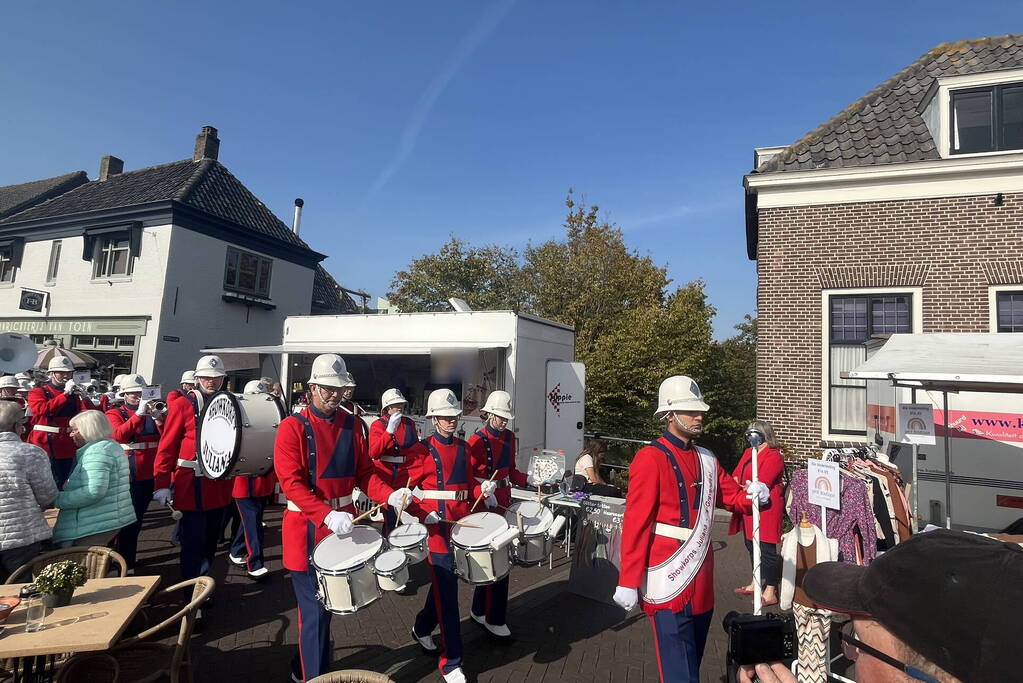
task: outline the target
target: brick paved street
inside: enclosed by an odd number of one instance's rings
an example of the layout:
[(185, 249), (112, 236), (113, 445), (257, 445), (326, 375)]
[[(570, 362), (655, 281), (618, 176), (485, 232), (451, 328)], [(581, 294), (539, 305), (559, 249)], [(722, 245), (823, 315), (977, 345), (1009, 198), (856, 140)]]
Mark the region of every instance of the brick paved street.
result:
[[(514, 643), (496, 642), (466, 616), (462, 628), (466, 652), (464, 668), (471, 681), (555, 681), (658, 681), (648, 620), (637, 611), (626, 616), (617, 606), (601, 603), (566, 592), (569, 564), (562, 549), (556, 547), (554, 567), (514, 568), (511, 575), (509, 623), (515, 634)], [(297, 633), (295, 603), (289, 579), (282, 569), (279, 526), (283, 508), (273, 507), (267, 511), (267, 558), (272, 577), (260, 585), (249, 580), (242, 570), (228, 563), (225, 551), (219, 553), (213, 574), (218, 583), (216, 601), (202, 630), (193, 637), (192, 648), (197, 682), (287, 681)], [(440, 681), (434, 659), (422, 655), (409, 636), (409, 627), (425, 596), (426, 563), (415, 565), (410, 584), (415, 594), (385, 593), (383, 599), (353, 615), (333, 618), (336, 667), (386, 671), (396, 682)], [(749, 559), (739, 537), (727, 537), (725, 517), (719, 515), (714, 531), (716, 555), (717, 606), (703, 665), (703, 681), (723, 681), (726, 644), (720, 623), (727, 611), (744, 607), (731, 589), (744, 583)], [(142, 573), (161, 573), (165, 587), (177, 580), (177, 548), (169, 543), (171, 520), (154, 506), (147, 516), (141, 544)], [(472, 590), (463, 585), (460, 592), (463, 615), (467, 615)]]

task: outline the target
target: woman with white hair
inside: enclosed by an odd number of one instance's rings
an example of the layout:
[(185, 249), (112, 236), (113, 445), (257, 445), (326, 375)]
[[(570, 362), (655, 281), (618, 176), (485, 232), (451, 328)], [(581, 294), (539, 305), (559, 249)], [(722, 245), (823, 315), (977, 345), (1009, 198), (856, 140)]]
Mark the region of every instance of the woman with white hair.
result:
[(62, 546), (108, 545), (119, 529), (136, 522), (136, 514), (131, 500), (129, 464), (120, 445), (112, 439), (112, 425), (101, 411), (89, 410), (75, 415), (69, 422), (69, 434), (77, 447), (74, 467), (63, 490), (54, 503), (60, 510), (53, 532), (53, 543)]

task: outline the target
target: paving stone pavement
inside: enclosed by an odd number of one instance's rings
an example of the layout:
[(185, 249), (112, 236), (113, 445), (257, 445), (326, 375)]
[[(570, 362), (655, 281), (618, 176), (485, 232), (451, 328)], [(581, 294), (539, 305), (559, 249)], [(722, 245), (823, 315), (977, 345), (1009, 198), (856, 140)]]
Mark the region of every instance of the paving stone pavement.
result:
[[(637, 610), (627, 615), (616, 606), (575, 595), (567, 590), (569, 563), (562, 548), (555, 547), (553, 567), (512, 568), (508, 619), (515, 636), (512, 642), (499, 642), (467, 617), (473, 590), (467, 585), (460, 586), (460, 600), (465, 656), (463, 668), (470, 681), (547, 683), (553, 681), (657, 682), (658, 678), (649, 620)], [(196, 682), (289, 681), (289, 662), (296, 650), (297, 616), (290, 580), (281, 564), (280, 523), (284, 508), (274, 506), (266, 510), (266, 554), (270, 577), (261, 583), (252, 582), (241, 569), (228, 563), (226, 548), (219, 552), (211, 575), (217, 580), (214, 605), (191, 644)], [(385, 593), (380, 600), (352, 615), (332, 617), (335, 669), (366, 669), (385, 672), (396, 682), (441, 681), (434, 658), (424, 656), (409, 635), (410, 624), (424, 601), (428, 583), (426, 562), (413, 566), (408, 594)], [(702, 681), (724, 681), (727, 646), (720, 620), (729, 610), (749, 610), (751, 605), (732, 593), (732, 589), (747, 582), (750, 562), (740, 536), (726, 536), (727, 518), (720, 513), (714, 525), (717, 605), (702, 667)], [(140, 574), (161, 574), (164, 587), (178, 581), (178, 548), (170, 543), (172, 523), (167, 512), (153, 505), (147, 515), (140, 543)]]

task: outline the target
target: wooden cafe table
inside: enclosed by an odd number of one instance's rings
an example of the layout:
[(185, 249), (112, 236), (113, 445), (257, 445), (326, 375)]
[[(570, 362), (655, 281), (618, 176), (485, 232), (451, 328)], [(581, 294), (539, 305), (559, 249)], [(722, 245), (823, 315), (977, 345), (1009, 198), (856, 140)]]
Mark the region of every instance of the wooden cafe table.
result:
[[(118, 640), (133, 618), (158, 585), (159, 576), (129, 576), (121, 578), (92, 579), (76, 589), (69, 605), (47, 610), (41, 631), (25, 632), (26, 605), (22, 602), (10, 615), (5, 625), (5, 631), (0, 637), (0, 662), (13, 659), (15, 683), (53, 680), (55, 673), (54, 660), (58, 654), (103, 651), (111, 648)], [(17, 596), (23, 584), (0, 585), (0, 596)]]

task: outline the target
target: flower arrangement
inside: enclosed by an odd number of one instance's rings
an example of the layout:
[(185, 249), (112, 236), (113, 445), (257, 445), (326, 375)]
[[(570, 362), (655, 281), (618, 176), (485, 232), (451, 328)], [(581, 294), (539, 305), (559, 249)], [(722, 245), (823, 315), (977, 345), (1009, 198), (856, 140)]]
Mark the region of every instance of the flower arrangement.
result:
[(61, 560), (48, 565), (35, 577), (35, 582), (40, 592), (52, 594), (70, 593), (77, 587), (84, 585), (86, 581), (86, 570), (84, 566), (72, 560)]

